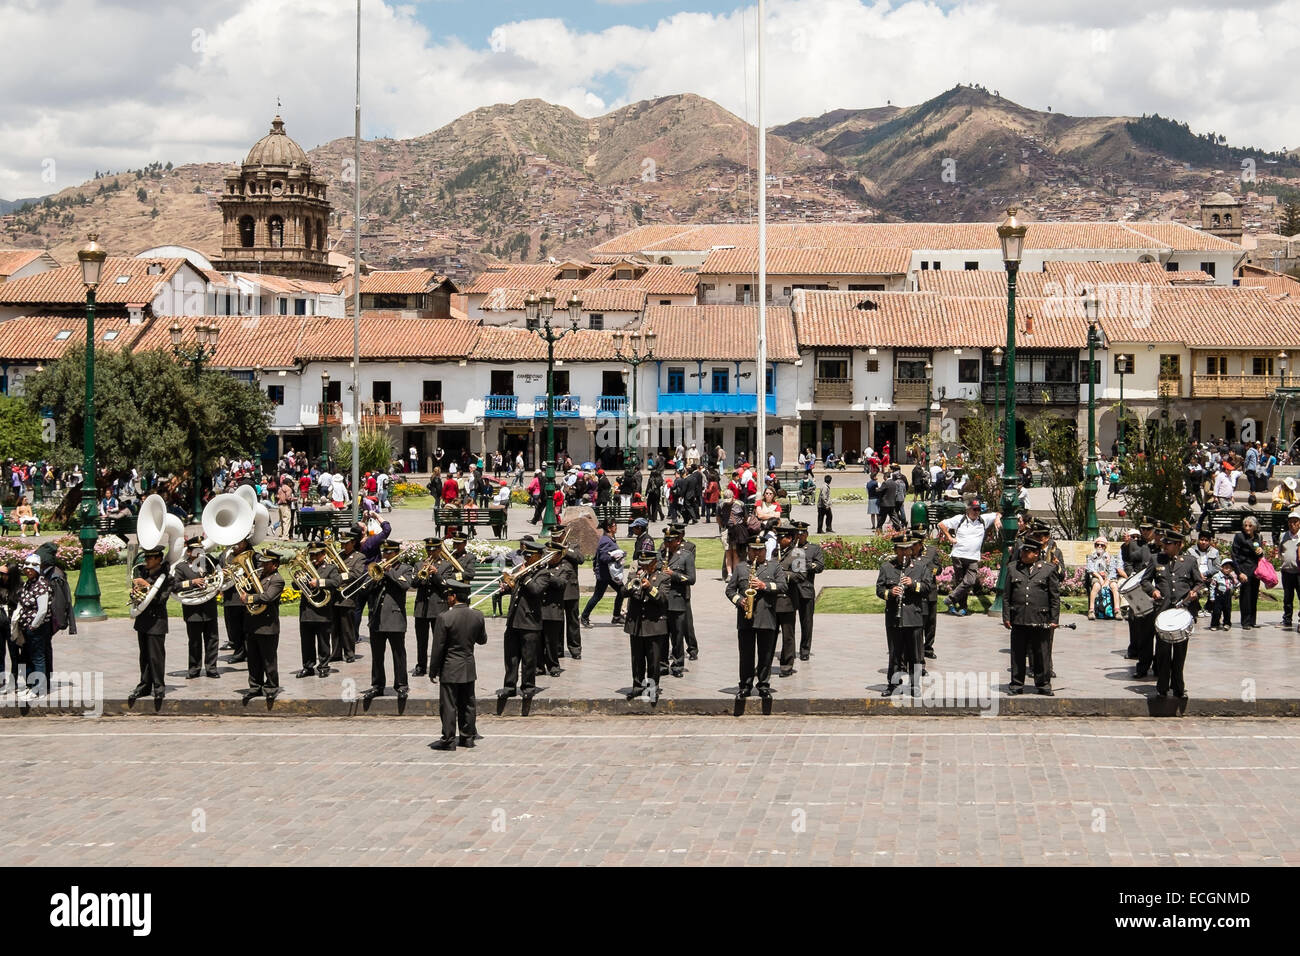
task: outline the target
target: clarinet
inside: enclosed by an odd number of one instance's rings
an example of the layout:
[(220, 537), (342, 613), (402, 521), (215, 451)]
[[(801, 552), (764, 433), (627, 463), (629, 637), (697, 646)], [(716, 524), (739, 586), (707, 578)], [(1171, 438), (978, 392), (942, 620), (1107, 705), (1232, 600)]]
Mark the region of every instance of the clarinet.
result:
[[(900, 593), (897, 600), (897, 615), (896, 624), (901, 628), (903, 621), (903, 602), (904, 594)], [(902, 588), (903, 573), (909, 568), (912, 562), (910, 554), (904, 557), (902, 566), (899, 568), (900, 574), (900, 581), (899, 586)]]

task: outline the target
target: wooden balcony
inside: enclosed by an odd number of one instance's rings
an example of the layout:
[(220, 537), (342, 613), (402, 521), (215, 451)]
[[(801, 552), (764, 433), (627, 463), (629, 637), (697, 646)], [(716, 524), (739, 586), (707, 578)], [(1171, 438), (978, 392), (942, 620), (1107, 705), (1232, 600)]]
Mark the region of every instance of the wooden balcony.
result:
[[(1028, 383), (1016, 382), (1015, 398), (1017, 405), (1032, 405), (1055, 404), (1077, 405), (1080, 400), (1080, 387), (1078, 383)], [(982, 387), (982, 401), (993, 406), (998, 401), (1005, 401), (1005, 384), (985, 382)]]
[[(337, 425), (341, 423), (342, 419), (342, 402), (330, 402), (325, 404), (325, 412), (324, 423), (327, 425)], [(319, 419), (321, 404), (307, 407), (315, 411)]]
[(1179, 375), (1161, 374), (1158, 379), (1158, 395), (1161, 397), (1177, 398), (1182, 396), (1183, 392), (1183, 377)]
[(817, 378), (814, 382), (814, 402), (825, 402), (851, 403), (853, 398), (853, 382), (851, 378)]
[(400, 423), (402, 418), (402, 402), (379, 402), (362, 403), (361, 410), (362, 423), (371, 425)]
[(927, 399), (927, 393), (928, 379), (910, 379), (894, 378), (893, 399), (895, 404), (902, 402), (910, 402), (925, 403)]
[(1215, 375), (1193, 372), (1191, 380), (1191, 398), (1212, 398), (1239, 399), (1248, 398), (1263, 399), (1270, 398), (1275, 388), (1300, 384), (1296, 376), (1238, 374), (1234, 375)]
[(435, 401), (422, 401), (420, 404), (420, 423), (425, 424), (443, 423), (444, 419), (444, 403), (440, 400)]

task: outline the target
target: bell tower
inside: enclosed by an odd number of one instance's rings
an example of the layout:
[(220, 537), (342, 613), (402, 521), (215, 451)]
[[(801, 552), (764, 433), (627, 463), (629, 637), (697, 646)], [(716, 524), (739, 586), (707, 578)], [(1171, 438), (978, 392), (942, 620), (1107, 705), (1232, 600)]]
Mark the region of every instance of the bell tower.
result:
[(269, 133), (253, 146), (239, 169), (226, 174), (222, 197), (217, 201), (223, 216), (222, 256), (213, 265), (220, 271), (257, 272), (295, 278), (331, 282), (336, 278), (336, 269), (328, 264), (328, 224), (331, 206), (326, 197), (326, 182), (313, 174), (310, 162), (301, 147), (285, 133), (283, 119), (278, 115), (273, 119)]

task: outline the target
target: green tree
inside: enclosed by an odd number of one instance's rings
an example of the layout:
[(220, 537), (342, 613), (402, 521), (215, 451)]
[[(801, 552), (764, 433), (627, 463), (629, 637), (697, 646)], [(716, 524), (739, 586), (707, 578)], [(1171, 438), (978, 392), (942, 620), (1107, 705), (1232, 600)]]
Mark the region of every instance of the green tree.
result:
[(46, 457), (47, 447), (42, 440), (40, 421), (33, 407), (17, 397), (0, 396), (0, 458), (13, 458), (21, 461), (42, 459)]
[(1280, 219), (1280, 230), (1283, 235), (1292, 236), (1300, 233), (1300, 202), (1291, 201), (1284, 204)]
[(1078, 540), (1084, 537), (1087, 521), (1086, 466), (1084, 461), (1086, 450), (1077, 436), (1071, 422), (1053, 415), (1040, 414), (1026, 419), (1026, 428), (1036, 456), (1044, 471), (1045, 478), (1051, 485), (1054, 515), (1064, 538)]
[(1168, 414), (1169, 402), (1164, 400), (1156, 428), (1152, 430), (1141, 452), (1134, 452), (1136, 435), (1129, 439), (1126, 458), (1123, 463), (1124, 493), (1126, 508), (1132, 521), (1162, 521), (1177, 525), (1190, 519), (1190, 505), (1184, 493), (1186, 438), (1171, 426)]
[[(968, 480), (965, 488), (967, 492), (977, 494), (995, 508), (1001, 497), (1001, 480), (1003, 460), (1001, 423), (987, 406), (977, 401), (965, 401), (965, 412), (960, 424), (962, 466), (966, 469)], [(949, 460), (949, 467), (953, 466), (954, 452), (946, 448)]]
[(136, 197), (139, 202), (143, 203), (147, 202), (147, 191), (142, 187), (137, 189)]
[[(115, 471), (134, 467), (166, 474), (190, 471), (196, 439), (202, 437), (206, 469), (220, 454), (259, 454), (268, 432), (271, 404), (257, 389), (220, 372), (206, 373), (197, 387), (191, 371), (181, 367), (171, 355), (161, 350), (142, 353), (96, 350), (96, 462)], [(84, 418), (85, 349), (74, 349), (26, 381), (26, 396), (31, 407), (49, 407), (55, 415), (57, 440), (47, 457), (64, 468), (81, 461)]]

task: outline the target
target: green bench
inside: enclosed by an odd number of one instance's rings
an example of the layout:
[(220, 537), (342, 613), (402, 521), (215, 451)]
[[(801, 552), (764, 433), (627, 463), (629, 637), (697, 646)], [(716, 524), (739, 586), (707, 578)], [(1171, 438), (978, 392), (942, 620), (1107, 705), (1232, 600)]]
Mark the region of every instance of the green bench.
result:
[(138, 521), (137, 516), (133, 515), (119, 517), (105, 516), (96, 517), (95, 525), (100, 535), (115, 535), (125, 540), (130, 535), (136, 534)]
[(306, 510), (301, 509), (297, 512), (295, 532), (301, 536), (304, 541), (315, 540), (324, 540), (327, 531), (335, 537), (352, 526), (351, 511), (335, 509), (331, 507)]
[(468, 537), (477, 537), (476, 529), (480, 527), (490, 527), (495, 538), (504, 539), (507, 535), (507, 511), (506, 507), (470, 508), (451, 508), (443, 507), (434, 509), (435, 530), (440, 535), (444, 534), (444, 529), (450, 527), (465, 528)]

